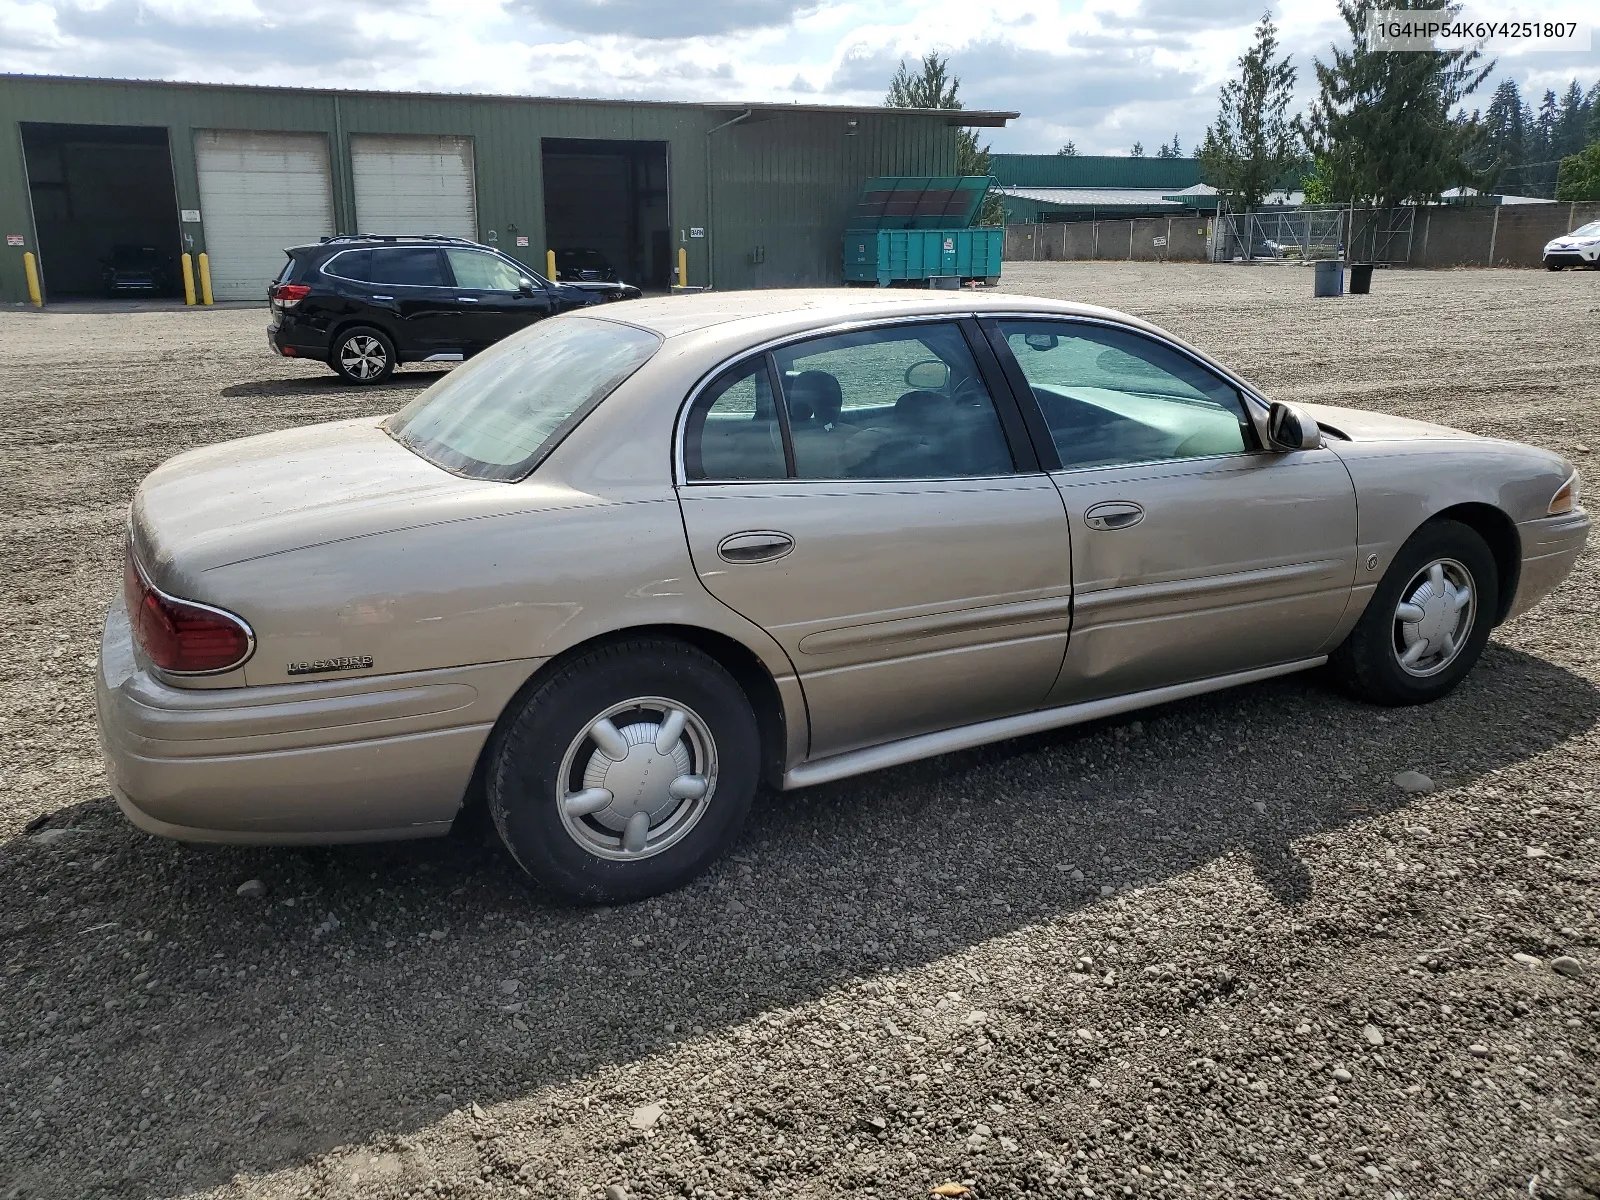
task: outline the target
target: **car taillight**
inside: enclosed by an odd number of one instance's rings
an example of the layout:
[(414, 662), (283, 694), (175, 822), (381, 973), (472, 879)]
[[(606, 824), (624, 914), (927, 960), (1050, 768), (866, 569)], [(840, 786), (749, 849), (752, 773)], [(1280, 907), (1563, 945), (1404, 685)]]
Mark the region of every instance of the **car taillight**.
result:
[(130, 552), (125, 575), (125, 598), (133, 634), (142, 650), (159, 669), (179, 674), (204, 674), (228, 670), (243, 664), (254, 649), (253, 633), (241, 619), (219, 609), (166, 596), (147, 582)]
[(311, 293), (311, 286), (303, 284), (274, 284), (269, 291), (269, 299), (286, 307), (291, 306), (306, 298)]

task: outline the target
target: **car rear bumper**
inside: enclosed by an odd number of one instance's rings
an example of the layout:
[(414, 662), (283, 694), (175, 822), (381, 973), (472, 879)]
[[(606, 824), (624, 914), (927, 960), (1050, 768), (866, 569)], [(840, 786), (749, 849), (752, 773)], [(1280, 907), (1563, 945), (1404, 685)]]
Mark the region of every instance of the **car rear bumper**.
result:
[(173, 688), (160, 680), (136, 659), (125, 610), (119, 601), (107, 616), (97, 674), (97, 711), (106, 769), (119, 805), (131, 822), (148, 832), (189, 841), (270, 844), (353, 842), (433, 836), (449, 830), (496, 716), (537, 664), (523, 660), (450, 670), (241, 688)]
[(1556, 589), (1567, 577), (1585, 547), (1591, 521), (1586, 511), (1580, 509), (1572, 513), (1525, 522), (1518, 527), (1522, 548), (1522, 558), (1516, 595), (1506, 619), (1522, 615)]
[(268, 343), (273, 352), (286, 357), (306, 358), (326, 362), (328, 354), (328, 339), (325, 331), (318, 329), (309, 323), (295, 319), (291, 313), (276, 314), (268, 327), (267, 336)]

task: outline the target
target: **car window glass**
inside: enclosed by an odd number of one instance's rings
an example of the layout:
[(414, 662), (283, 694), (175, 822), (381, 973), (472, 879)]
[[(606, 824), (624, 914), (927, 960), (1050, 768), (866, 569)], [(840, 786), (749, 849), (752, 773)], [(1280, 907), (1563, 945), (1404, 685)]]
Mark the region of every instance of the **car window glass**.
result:
[(782, 436), (764, 357), (759, 357), (725, 373), (697, 397), (686, 421), (684, 445), (685, 475), (690, 480), (782, 479), (786, 476)]
[(774, 352), (786, 398), (797, 477), (815, 479), (947, 478), (1011, 473), (1014, 465), (995, 406), (960, 329), (950, 323), (899, 325), (815, 339)]
[(386, 421), (383, 427), (399, 442), (440, 467), (470, 478), (511, 482), (525, 477), (576, 424), (655, 353), (661, 342), (655, 333), (620, 323), (573, 316), (540, 323), (495, 346), (451, 372)]
[(473, 250), (447, 249), (446, 253), (457, 287), (468, 290), (515, 292), (519, 290), (522, 273), (495, 255)]
[(1155, 340), (1128, 330), (1088, 324), (1052, 321), (1002, 320), (998, 324), (1042, 411), (1064, 468), (1134, 463), (1243, 452), (1251, 446), (1250, 427), (1241, 397), (1234, 387), (1192, 359)]
[(431, 247), (406, 246), (371, 250), (370, 281), (389, 284), (416, 286), (447, 286), (438, 250)]
[(369, 281), (373, 278), (371, 274), (372, 250), (353, 250), (340, 253), (330, 260), (326, 269), (331, 273), (342, 278), (359, 281)]

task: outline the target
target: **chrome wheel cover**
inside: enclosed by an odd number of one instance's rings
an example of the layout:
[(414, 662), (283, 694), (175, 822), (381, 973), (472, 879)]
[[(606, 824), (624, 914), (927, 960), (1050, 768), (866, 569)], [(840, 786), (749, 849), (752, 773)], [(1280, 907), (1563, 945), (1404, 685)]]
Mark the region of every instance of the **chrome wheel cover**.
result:
[(388, 362), (386, 350), (378, 339), (369, 335), (358, 335), (345, 340), (340, 349), (340, 363), (345, 372), (353, 377), (364, 381), (374, 379), (383, 372)]
[(663, 852), (684, 839), (706, 813), (717, 783), (716, 746), (706, 722), (688, 706), (662, 697), (642, 697), (615, 704), (593, 719), (569, 746), (561, 763), (555, 800), (564, 830), (587, 852), (612, 861), (638, 861)]
[(1476, 595), (1474, 579), (1465, 566), (1455, 559), (1437, 559), (1421, 568), (1404, 588), (1393, 616), (1393, 650), (1401, 670), (1416, 678), (1427, 678), (1445, 670), (1459, 655), (1475, 625)]

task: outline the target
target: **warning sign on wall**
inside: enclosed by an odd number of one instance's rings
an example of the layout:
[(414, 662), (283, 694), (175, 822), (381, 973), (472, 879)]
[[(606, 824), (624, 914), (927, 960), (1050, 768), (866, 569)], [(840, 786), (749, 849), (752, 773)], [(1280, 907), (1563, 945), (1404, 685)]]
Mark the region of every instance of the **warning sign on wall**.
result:
[(7, 234), (5, 243), (9, 246), (20, 247), (25, 245), (25, 236), (21, 234)]

